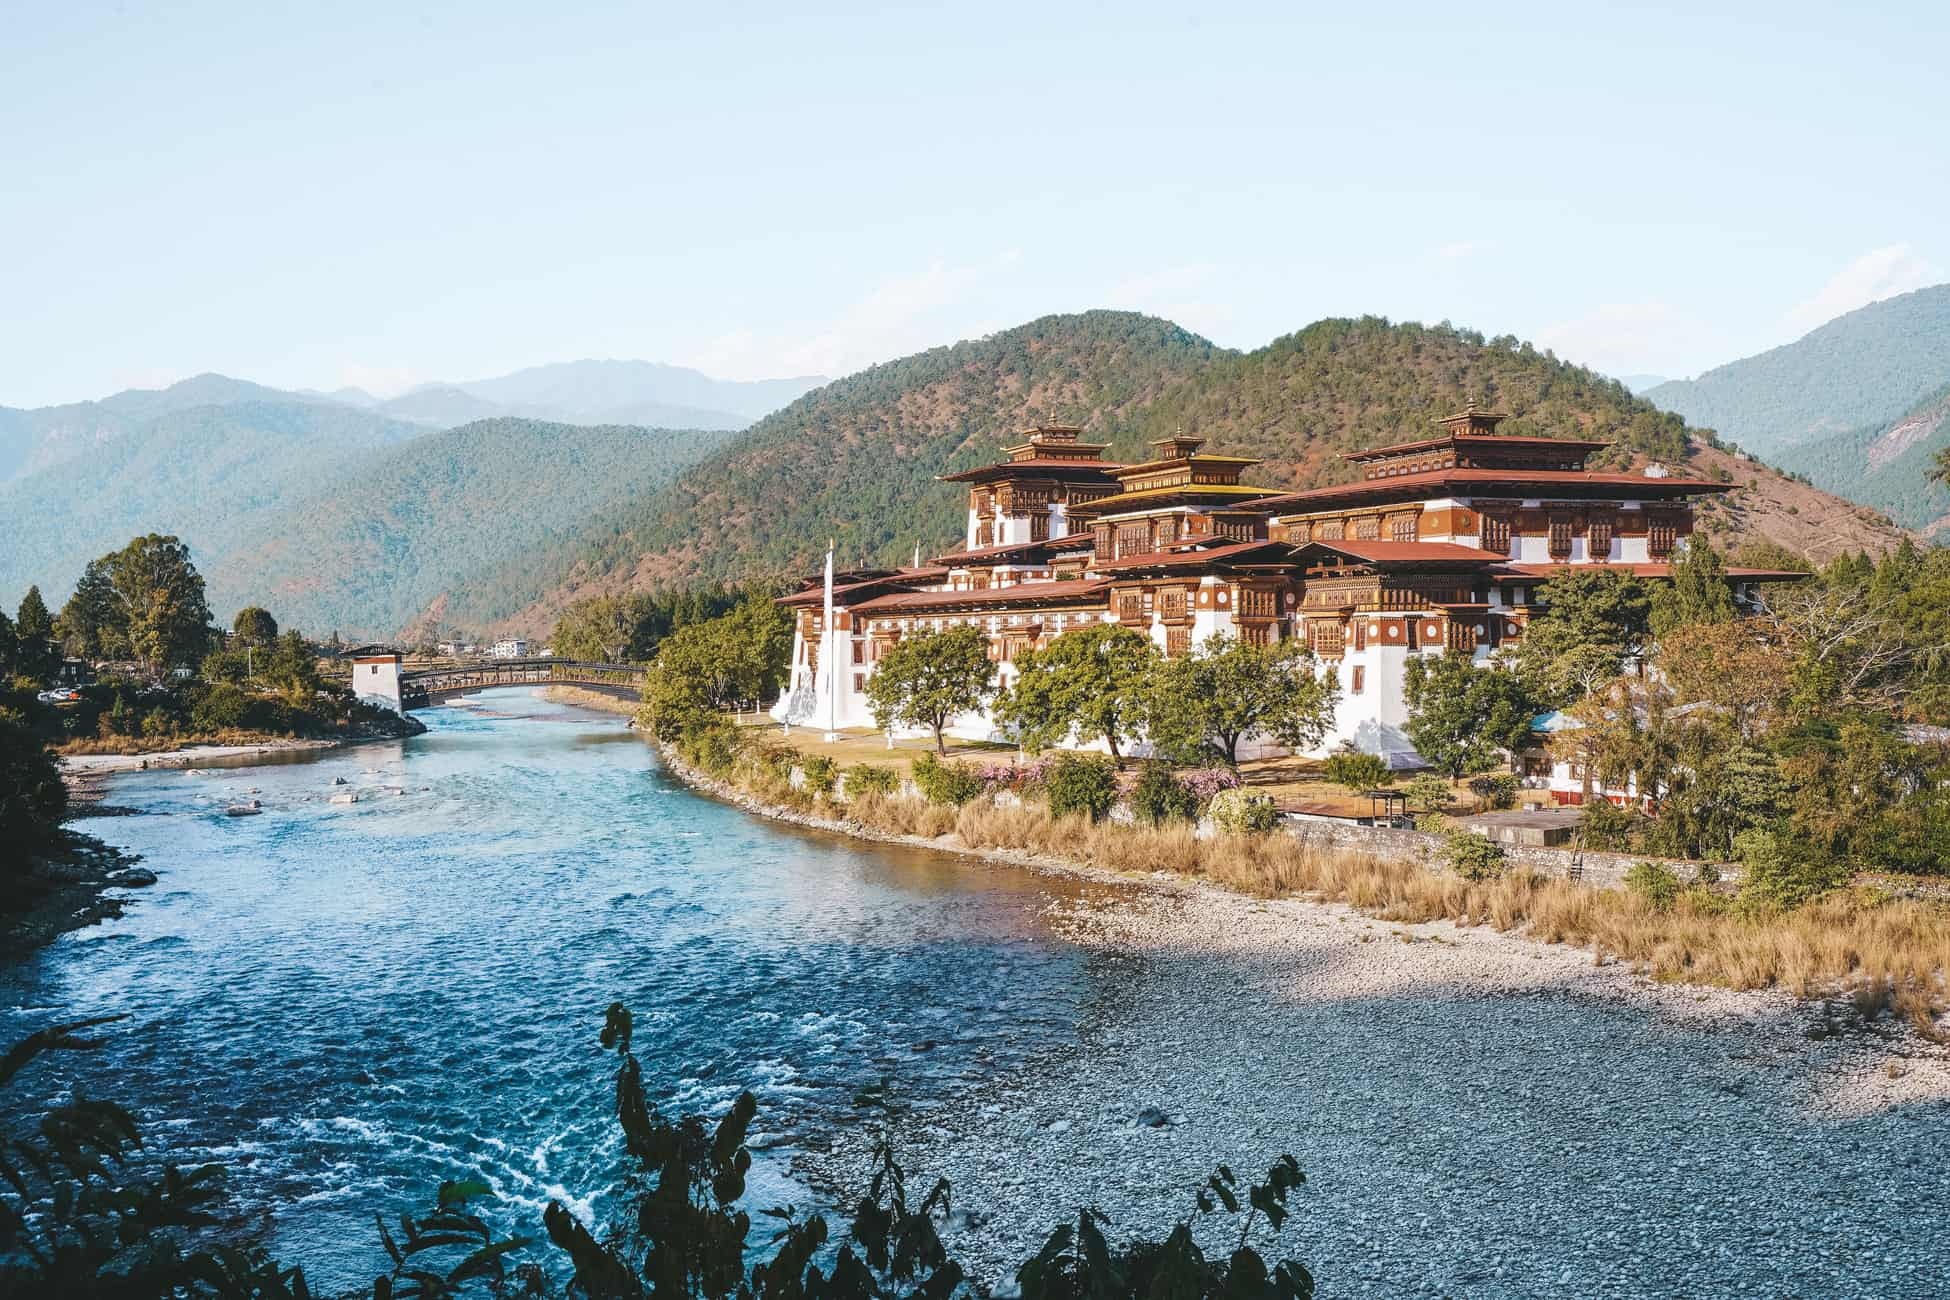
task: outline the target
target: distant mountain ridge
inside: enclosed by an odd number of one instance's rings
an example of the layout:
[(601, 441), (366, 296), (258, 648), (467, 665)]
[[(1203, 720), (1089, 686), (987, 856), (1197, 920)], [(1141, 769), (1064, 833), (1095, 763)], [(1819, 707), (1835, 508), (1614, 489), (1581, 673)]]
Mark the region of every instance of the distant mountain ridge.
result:
[(1802, 475), (1820, 487), (1887, 512), (1897, 522), (1935, 536), (1950, 532), (1950, 486), (1930, 481), (1929, 474), (1938, 451), (1950, 446), (1950, 383), (1931, 392), (1894, 421), (1875, 424), (1783, 449), (1773, 457), (1782, 469)]
[(695, 579), (812, 571), (829, 535), (837, 537), (844, 561), (891, 564), (956, 542), (962, 517), (961, 492), (935, 476), (995, 459), (1012, 431), (1035, 422), (1077, 422), (1117, 460), (1141, 459), (1146, 441), (1182, 430), (1206, 436), (1214, 452), (1262, 457), (1249, 480), (1291, 488), (1348, 480), (1355, 472), (1340, 453), (1412, 435), (1471, 398), (1509, 410), (1508, 432), (1603, 438), (1614, 443), (1595, 463), (1627, 469), (1657, 460), (1746, 488), (1731, 501), (1703, 507), (1702, 525), (1723, 547), (1764, 538), (1823, 559), (1844, 549), (1886, 550), (1903, 535), (1872, 512), (1791, 481), (1633, 395), (1621, 384), (1547, 355), (1516, 339), (1372, 318), (1325, 320), (1248, 353), (1223, 349), (1167, 321), (1123, 311), (1045, 317), (1011, 330), (885, 363), (816, 390), (756, 424), (677, 475), (667, 486), (591, 522), (549, 593), (505, 624), (539, 632), (564, 603), (579, 596)]
[(1715, 368), (1692, 380), (1667, 382), (1645, 391), (1644, 398), (1767, 459), (1790, 447), (1897, 421), (1929, 392), (1950, 381), (1950, 283), (1875, 302), (1830, 321), (1795, 342)]

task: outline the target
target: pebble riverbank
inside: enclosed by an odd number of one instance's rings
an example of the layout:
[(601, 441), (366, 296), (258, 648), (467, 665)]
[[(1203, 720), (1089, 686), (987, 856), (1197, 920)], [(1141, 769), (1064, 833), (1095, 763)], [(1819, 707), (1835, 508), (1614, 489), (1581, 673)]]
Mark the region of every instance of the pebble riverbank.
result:
[[(980, 1279), (1002, 1288), (1056, 1222), (1083, 1204), (1106, 1211), (1116, 1233), (1161, 1234), (1190, 1208), (1192, 1190), (1222, 1161), (1243, 1177), (1290, 1151), (1310, 1180), (1281, 1242), (1316, 1270), (1324, 1296), (1723, 1296), (1917, 1297), (1950, 1294), (1950, 1181), (1950, 1058), (1903, 1030), (1847, 1023), (1845, 1013), (1779, 995), (1657, 984), (1585, 952), (1444, 922), (1406, 927), (1332, 904), (1257, 900), (1163, 876), (1099, 902), (1057, 904), (1053, 923), (1094, 953), (1107, 990), (1082, 1028), (1083, 1049), (991, 1080), (950, 1106), (893, 1110), (884, 1121), (913, 1183), (945, 1175), (955, 1186), (951, 1244)], [(802, 1176), (828, 1191), (858, 1188), (877, 1129), (869, 1124), (796, 1161)], [(672, 762), (678, 774), (763, 816), (780, 813)], [(844, 825), (786, 813), (791, 821), (844, 831)]]

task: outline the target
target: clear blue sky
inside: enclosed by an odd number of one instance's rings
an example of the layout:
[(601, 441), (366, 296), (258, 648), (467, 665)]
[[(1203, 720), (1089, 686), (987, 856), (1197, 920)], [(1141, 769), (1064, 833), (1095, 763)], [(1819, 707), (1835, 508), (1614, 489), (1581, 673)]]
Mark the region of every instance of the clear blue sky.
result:
[(592, 355), (678, 361), (733, 378), (844, 370), (1051, 313), (1106, 305), (1159, 312), (1226, 345), (1253, 347), (1325, 315), (1371, 312), (1518, 334), (1612, 373), (1686, 374), (1783, 341), (1861, 302), (1950, 277), (1950, 101), (1943, 88), (1950, 5), (1597, 7), (1581, 4), (972, 5), (830, 9), (732, 5), (62, 4), (2, 0), (6, 50), (0, 88), (0, 405), (43, 405), (214, 370), (280, 385), (398, 387)]

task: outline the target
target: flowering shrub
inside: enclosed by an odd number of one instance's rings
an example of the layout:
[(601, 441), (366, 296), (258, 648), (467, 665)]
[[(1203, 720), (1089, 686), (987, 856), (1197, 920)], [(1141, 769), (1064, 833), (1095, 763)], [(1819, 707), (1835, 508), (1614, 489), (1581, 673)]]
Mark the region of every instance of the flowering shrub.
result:
[(1026, 763), (997, 763), (981, 765), (975, 768), (975, 775), (982, 783), (984, 791), (991, 794), (1006, 790), (1020, 794), (1043, 787), (1055, 758), (1042, 758)]
[(1201, 807), (1205, 806), (1220, 792), (1238, 788), (1241, 783), (1237, 773), (1227, 768), (1208, 768), (1179, 772), (1176, 778), (1197, 800)]

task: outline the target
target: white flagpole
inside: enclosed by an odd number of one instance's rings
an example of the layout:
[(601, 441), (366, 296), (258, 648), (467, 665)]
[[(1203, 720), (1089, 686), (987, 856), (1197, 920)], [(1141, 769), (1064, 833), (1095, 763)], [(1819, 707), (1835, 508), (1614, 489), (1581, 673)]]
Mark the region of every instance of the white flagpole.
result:
[(824, 572), (824, 624), (822, 642), (828, 709), (828, 725), (825, 738), (829, 743), (837, 739), (836, 715), (837, 699), (837, 642), (834, 622), (834, 541), (829, 539), (829, 547), (826, 554)]

